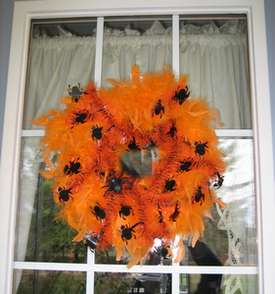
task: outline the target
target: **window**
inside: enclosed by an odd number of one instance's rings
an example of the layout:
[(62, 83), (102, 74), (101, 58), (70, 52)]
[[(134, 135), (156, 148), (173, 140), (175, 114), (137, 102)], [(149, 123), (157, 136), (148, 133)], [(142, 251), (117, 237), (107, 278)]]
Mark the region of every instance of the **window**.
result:
[[(15, 21), (12, 62), (10, 76), (15, 75), (13, 91), (9, 81), (8, 97), (17, 97), (7, 108), (6, 121), (14, 116), (15, 111), (10, 108), (18, 109), (20, 119), (11, 126), (5, 125), (3, 155), (11, 159), (8, 164), (3, 156), (3, 169), (7, 167), (6, 183), (3, 187), (7, 193), (13, 197), (10, 204), (13, 208), (7, 218), (12, 220), (9, 233), (14, 242), (9, 243), (10, 261), (12, 255), (14, 261), (9, 269), (13, 276), (13, 285), (7, 283), (7, 293), (85, 293), (114, 293), (114, 288), (119, 293), (200, 293), (208, 287), (216, 287), (223, 293), (263, 293), (263, 286), (270, 285), (269, 275), (263, 276), (263, 270), (268, 268), (267, 251), (265, 240), (268, 229), (263, 212), (269, 213), (268, 198), (263, 199), (264, 190), (272, 191), (272, 166), (267, 158), (271, 133), (266, 136), (266, 147), (262, 146), (260, 129), (271, 124), (268, 115), (263, 123), (263, 112), (269, 104), (261, 96), (266, 92), (265, 81), (260, 86), (254, 77), (259, 71), (265, 72), (254, 58), (252, 52), (257, 53), (256, 43), (252, 43), (252, 17), (249, 10), (241, 9), (235, 11), (227, 10), (216, 12), (206, 8), (197, 8), (191, 11), (186, 7), (174, 9), (156, 9), (149, 7), (119, 11), (103, 10), (99, 12), (91, 11), (82, 13), (73, 9), (59, 14), (57, 7), (48, 10), (48, 15), (42, 13), (34, 2), (26, 5), (17, 3), (17, 14), (22, 16)], [(170, 65), (176, 74), (187, 73), (190, 80), (190, 88), (192, 96), (202, 96), (220, 111), (223, 124), (216, 130), (228, 164), (224, 185), (219, 194), (228, 204), (224, 210), (213, 208), (213, 221), (207, 221), (204, 238), (195, 250), (188, 250), (185, 259), (179, 264), (173, 264), (171, 260), (161, 260), (153, 250), (144, 264), (136, 266), (129, 271), (124, 262), (116, 264), (113, 251), (93, 254), (82, 246), (70, 242), (74, 233), (54, 218), (56, 210), (52, 201), (50, 190), (51, 182), (42, 178), (38, 172), (43, 166), (39, 151), (39, 140), (44, 131), (34, 128), (31, 121), (49, 109), (60, 105), (58, 99), (74, 84), (85, 85), (89, 79), (95, 80), (98, 85), (108, 86), (106, 78), (128, 79), (132, 63), (138, 64), (143, 72), (160, 70), (166, 65)], [(213, 253), (213, 258), (201, 265), (197, 254)], [(23, 62), (19, 72), (23, 78), (16, 74), (14, 64)], [(26, 16), (27, 22), (25, 35), (19, 33)], [(16, 43), (24, 54), (16, 56)], [(8, 146), (12, 146), (13, 152), (8, 156)], [(14, 134), (14, 138), (7, 136), (8, 131)], [(263, 99), (263, 106), (258, 105), (259, 99)]]

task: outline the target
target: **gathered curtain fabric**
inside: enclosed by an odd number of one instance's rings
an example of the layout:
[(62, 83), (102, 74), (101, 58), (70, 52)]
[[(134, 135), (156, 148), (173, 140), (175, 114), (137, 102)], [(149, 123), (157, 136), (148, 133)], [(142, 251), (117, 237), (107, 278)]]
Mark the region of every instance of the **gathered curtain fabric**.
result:
[[(244, 28), (234, 21), (218, 28), (213, 24), (203, 26), (183, 25), (180, 31), (180, 72), (189, 76), (189, 88), (193, 97), (202, 97), (219, 110), (222, 122), (225, 128), (251, 128), (250, 105), (249, 70), (247, 51), (247, 39)], [(69, 86), (73, 86), (79, 84), (84, 88), (88, 81), (94, 79), (96, 40), (95, 36), (84, 37), (70, 36), (46, 37), (32, 38), (30, 50), (28, 79), (26, 89), (24, 116), (24, 129), (34, 128), (32, 120), (44, 114), (51, 108), (61, 108), (60, 97), (66, 95)], [(142, 72), (150, 72), (162, 70), (166, 66), (172, 65), (172, 39), (171, 28), (164, 29), (159, 22), (155, 22), (149, 30), (142, 34), (135, 30), (126, 29), (122, 31), (106, 29), (104, 36), (102, 75), (102, 86), (108, 86), (106, 79), (110, 78), (120, 80), (129, 78), (132, 64), (138, 64)], [(39, 162), (38, 158), (39, 148), (38, 139), (27, 144), (23, 144), (22, 159), (21, 197), (19, 201), (25, 208), (17, 229), (20, 234), (20, 241), (16, 249), (16, 259), (21, 261), (25, 259), (33, 207), (38, 183)]]

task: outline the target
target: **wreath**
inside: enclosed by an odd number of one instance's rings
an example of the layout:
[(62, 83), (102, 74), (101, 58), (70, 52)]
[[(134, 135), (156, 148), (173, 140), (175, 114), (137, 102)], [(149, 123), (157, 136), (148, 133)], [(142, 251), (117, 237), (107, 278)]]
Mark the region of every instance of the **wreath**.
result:
[(92, 249), (106, 250), (111, 247), (115, 247), (117, 260), (126, 255), (130, 256), (129, 266), (139, 263), (152, 247), (156, 238), (160, 238), (164, 247), (169, 247), (175, 240), (177, 235), (179, 250), (174, 258), (178, 263), (184, 254), (183, 240), (190, 238), (193, 247), (204, 231), (204, 217), (209, 216), (211, 207), (216, 203), (224, 205), (217, 197), (214, 190), (222, 185), (225, 166), (222, 153), (218, 148), (218, 143), (213, 124), (217, 118), (217, 111), (210, 108), (204, 100), (190, 97), (186, 76), (182, 76), (177, 80), (169, 69), (156, 73), (146, 73), (141, 75), (137, 66), (133, 66), (131, 80), (121, 81), (110, 80), (112, 87), (98, 90), (91, 81), (85, 90), (81, 89), (80, 85), (69, 88), (69, 96), (63, 98), (64, 110), (52, 110), (46, 115), (38, 119), (35, 124), (45, 127), (45, 135), (42, 140), (43, 159), (47, 167), (43, 174), (46, 178), (54, 179), (52, 189), (55, 202), (60, 206), (59, 216), (78, 233), (73, 241), (83, 241)]

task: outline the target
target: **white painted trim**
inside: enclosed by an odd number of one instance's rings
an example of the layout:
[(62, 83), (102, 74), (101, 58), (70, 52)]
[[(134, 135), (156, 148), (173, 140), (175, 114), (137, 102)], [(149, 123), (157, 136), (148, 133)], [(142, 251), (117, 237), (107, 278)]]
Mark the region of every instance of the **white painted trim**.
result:
[[(183, 14), (187, 15), (194, 14), (233, 13), (243, 13), (248, 14), (250, 55), (252, 90), (253, 118), (255, 145), (256, 189), (257, 197), (258, 228), (259, 240), (258, 244), (259, 252), (259, 272), (260, 276), (259, 293), (275, 294), (275, 282), (272, 271), (275, 258), (275, 245), (274, 222), (275, 201), (274, 192), (274, 173), (272, 148), (270, 104), (265, 28), (264, 5), (263, 0), (192, 0), (188, 1), (176, 0), (160, 0), (156, 1), (148, 0), (131, 1), (125, 0), (117, 0), (111, 3), (105, 0), (81, 0), (77, 1), (59, 0), (46, 0), (38, 1), (15, 2), (15, 9), (11, 47), (10, 62), (3, 134), (3, 142), (1, 164), (0, 235), (8, 237), (0, 239), (0, 293), (11, 294), (12, 274), (12, 266), (17, 194), (18, 170), (19, 163), (21, 126), (23, 107), (23, 102), (30, 21), (34, 17), (39, 18), (78, 17), (132, 15)], [(215, 268), (203, 267), (199, 270), (206, 269), (207, 274)], [(107, 268), (103, 266), (102, 270), (115, 269), (108, 264)], [(93, 270), (100, 270), (100, 265), (93, 265)], [(187, 272), (193, 267), (186, 267)], [(184, 266), (179, 268), (184, 271)], [(129, 270), (125, 266), (125, 272)]]
[(179, 56), (180, 58), (179, 51), (180, 44), (179, 43), (180, 39), (179, 24), (179, 15), (174, 14), (172, 20), (172, 50), (173, 54), (172, 55), (172, 63), (173, 71), (176, 77), (179, 77), (180, 73), (180, 69)]
[(95, 75), (94, 73), (95, 78), (95, 82), (98, 88), (99, 87), (101, 86), (102, 66), (103, 50), (104, 30), (104, 18), (102, 17), (98, 17), (97, 20), (96, 42), (95, 64)]
[(42, 129), (30, 129), (28, 130), (22, 130), (21, 132), (21, 136), (24, 137), (41, 137), (45, 135), (45, 131)]
[[(216, 129), (215, 131), (217, 136), (220, 138), (252, 138), (253, 136), (253, 131), (249, 129)], [(31, 130), (22, 130), (21, 135), (23, 137), (41, 137), (45, 135), (45, 131), (41, 129), (35, 129)]]
[(171, 291), (172, 293), (170, 294), (179, 294), (180, 292), (180, 276), (179, 272), (175, 272), (177, 273), (172, 273), (172, 291)]
[(204, 0), (194, 0), (190, 1), (174, 0), (169, 1), (165, 0), (158, 0), (157, 2), (148, 0), (131, 1), (125, 0), (117, 0), (111, 3), (109, 1), (97, 0), (80, 0), (76, 2), (74, 1), (61, 0), (57, 1), (51, 0), (46, 0), (42, 1), (18, 1), (15, 5), (16, 9), (21, 10), (22, 14), (31, 13), (37, 18), (43, 18), (72, 17), (76, 15), (80, 17), (101, 16), (115, 16), (122, 15), (126, 16), (135, 15), (149, 15), (186, 14), (200, 14), (204, 15), (208, 14), (229, 13), (246, 13), (248, 8), (255, 2), (260, 0), (208, 0), (207, 2)]
[(1, 190), (0, 197), (0, 214), (1, 218), (0, 227), (0, 235), (3, 236), (0, 240), (0, 293), (6, 294), (12, 292), (12, 283), (13, 271), (12, 262), (14, 254), (15, 227), (16, 221), (17, 197), (19, 170), (21, 137), (20, 132), (23, 114), (23, 106), (25, 83), (27, 64), (27, 57), (29, 40), (30, 20), (25, 14), (21, 14), (20, 11), (15, 9), (13, 19), (17, 19), (13, 23), (8, 78), (4, 122), (2, 148), (1, 158), (0, 183)]
[(222, 138), (252, 138), (253, 136), (253, 131), (250, 129), (215, 129), (217, 137)]
[[(94, 71), (95, 82), (98, 87), (100, 87), (101, 83), (102, 69), (103, 47), (104, 29), (104, 18), (102, 17), (98, 17), (97, 20), (96, 41), (95, 65), (95, 73)], [(94, 272), (91, 268), (91, 266), (94, 266), (95, 262), (95, 256), (94, 252), (93, 252), (87, 248), (87, 264), (89, 267), (86, 274), (86, 293), (93, 294), (94, 292)]]
[(155, 265), (151, 266), (147, 265), (136, 265), (129, 269), (126, 265), (106, 264), (93, 264), (95, 265), (68, 263), (58, 263), (36, 262), (14, 262), (14, 269), (37, 270), (67, 271), (88, 271), (88, 270), (96, 272), (110, 272), (133, 273), (173, 273), (177, 274), (181, 273), (192, 274), (221, 274), (244, 275), (254, 275), (258, 273), (258, 270), (256, 266), (183, 266), (173, 265), (169, 266), (161, 265)]
[(274, 268), (275, 252), (275, 241), (274, 218), (275, 205), (274, 182), (274, 173), (271, 125), (271, 111), (269, 87), (266, 40), (264, 2), (262, 1), (254, 1), (248, 13), (248, 27), (249, 33), (248, 35), (250, 59), (250, 68), (252, 92), (252, 110), (254, 137), (256, 190), (257, 210), (258, 244), (259, 283), (259, 294), (275, 294)]

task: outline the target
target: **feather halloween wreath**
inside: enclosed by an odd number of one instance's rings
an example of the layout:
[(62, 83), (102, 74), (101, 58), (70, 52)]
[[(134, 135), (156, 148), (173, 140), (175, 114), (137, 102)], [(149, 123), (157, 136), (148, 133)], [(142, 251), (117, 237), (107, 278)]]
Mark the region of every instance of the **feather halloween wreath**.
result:
[[(181, 255), (174, 257), (178, 262), (183, 256), (183, 239), (191, 236), (193, 246), (204, 231), (203, 218), (208, 215), (214, 203), (223, 204), (216, 196), (213, 187), (221, 186), (223, 179), (222, 174), (225, 168), (222, 154), (217, 147), (217, 138), (211, 124), (216, 117), (216, 113), (204, 100), (191, 98), (184, 75), (177, 81), (171, 71), (167, 69), (162, 72), (140, 75), (138, 67), (133, 66), (131, 80), (122, 82), (111, 80), (112, 88), (97, 90), (91, 82), (85, 91), (76, 86), (69, 89), (70, 96), (63, 99), (66, 107), (63, 111), (53, 110), (34, 122), (45, 127), (45, 136), (42, 140), (43, 158), (49, 168), (43, 173), (45, 177), (54, 179), (53, 192), (55, 201), (60, 207), (60, 214), (77, 233), (75, 241), (84, 240), (88, 246), (104, 250), (112, 246), (115, 247), (118, 261), (126, 253), (130, 256), (129, 266), (136, 264), (145, 256), (152, 247), (155, 238), (160, 238), (167, 245), (180, 236)], [(57, 154), (55, 162), (52, 161), (52, 154)]]

